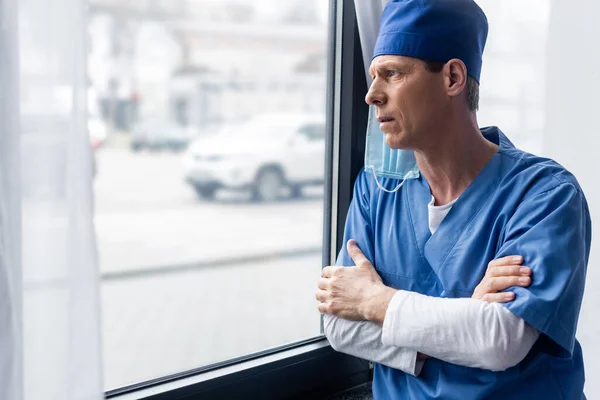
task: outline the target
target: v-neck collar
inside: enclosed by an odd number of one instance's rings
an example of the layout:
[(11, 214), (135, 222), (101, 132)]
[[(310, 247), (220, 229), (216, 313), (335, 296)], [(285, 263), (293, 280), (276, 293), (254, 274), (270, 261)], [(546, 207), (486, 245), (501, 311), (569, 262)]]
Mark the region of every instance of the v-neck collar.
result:
[(502, 153), (509, 148), (514, 147), (511, 143), (497, 127), (483, 128), (482, 133), (486, 138), (499, 146), (498, 150), (474, 180), (459, 197), (450, 211), (433, 235), (429, 232), (428, 219), (428, 203), (431, 198), (431, 191), (428, 183), (422, 174), (415, 184), (411, 185), (414, 189), (410, 196), (406, 196), (408, 203), (419, 250), (428, 262), (437, 276), (442, 268), (447, 257), (465, 230), (477, 216), (480, 210), (489, 199), (498, 186), (501, 179)]

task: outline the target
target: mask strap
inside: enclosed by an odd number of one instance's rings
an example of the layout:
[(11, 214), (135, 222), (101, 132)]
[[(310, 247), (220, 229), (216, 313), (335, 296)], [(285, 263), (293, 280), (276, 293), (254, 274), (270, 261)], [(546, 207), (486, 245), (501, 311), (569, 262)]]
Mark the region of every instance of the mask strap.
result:
[(382, 191), (389, 193), (394, 193), (396, 192), (403, 186), (407, 179), (413, 177), (414, 173), (413, 171), (409, 171), (405, 176), (401, 183), (396, 186), (395, 189), (391, 190), (384, 188), (378, 180), (375, 172), (375, 168), (372, 168), (372, 172), (377, 185)]

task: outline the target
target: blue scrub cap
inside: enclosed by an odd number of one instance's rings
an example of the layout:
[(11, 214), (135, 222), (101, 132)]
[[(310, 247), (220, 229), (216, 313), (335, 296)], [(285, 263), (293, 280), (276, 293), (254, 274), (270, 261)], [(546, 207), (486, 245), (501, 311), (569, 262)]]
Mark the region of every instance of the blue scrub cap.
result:
[(384, 10), (382, 16), (379, 35), (375, 46), (373, 58), (382, 55), (392, 55), (407, 56), (429, 61), (446, 62), (454, 58), (462, 60), (466, 65), (468, 74), (479, 82), (482, 65), (482, 57), (488, 32), (488, 23), (485, 14), (473, 0), (391, 0)]

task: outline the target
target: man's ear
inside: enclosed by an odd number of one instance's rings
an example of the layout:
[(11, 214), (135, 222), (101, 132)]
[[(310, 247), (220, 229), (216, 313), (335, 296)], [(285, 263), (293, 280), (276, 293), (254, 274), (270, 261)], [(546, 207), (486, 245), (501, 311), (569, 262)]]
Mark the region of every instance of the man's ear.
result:
[(452, 59), (445, 64), (443, 71), (446, 91), (448, 96), (455, 97), (459, 96), (466, 88), (468, 77), (466, 65), (460, 59)]

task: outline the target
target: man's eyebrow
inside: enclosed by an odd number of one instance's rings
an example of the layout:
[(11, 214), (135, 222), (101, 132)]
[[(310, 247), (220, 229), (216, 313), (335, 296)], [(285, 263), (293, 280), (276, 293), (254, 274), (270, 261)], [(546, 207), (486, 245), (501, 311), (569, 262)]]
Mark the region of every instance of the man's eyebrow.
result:
[(408, 72), (412, 71), (414, 68), (414, 64), (403, 64), (393, 61), (384, 61), (372, 66), (369, 68), (369, 72), (372, 76), (375, 70), (382, 70), (388, 68), (392, 68), (397, 69)]
[(370, 66), (368, 71), (372, 78), (374, 75), (375, 67), (372, 65)]

